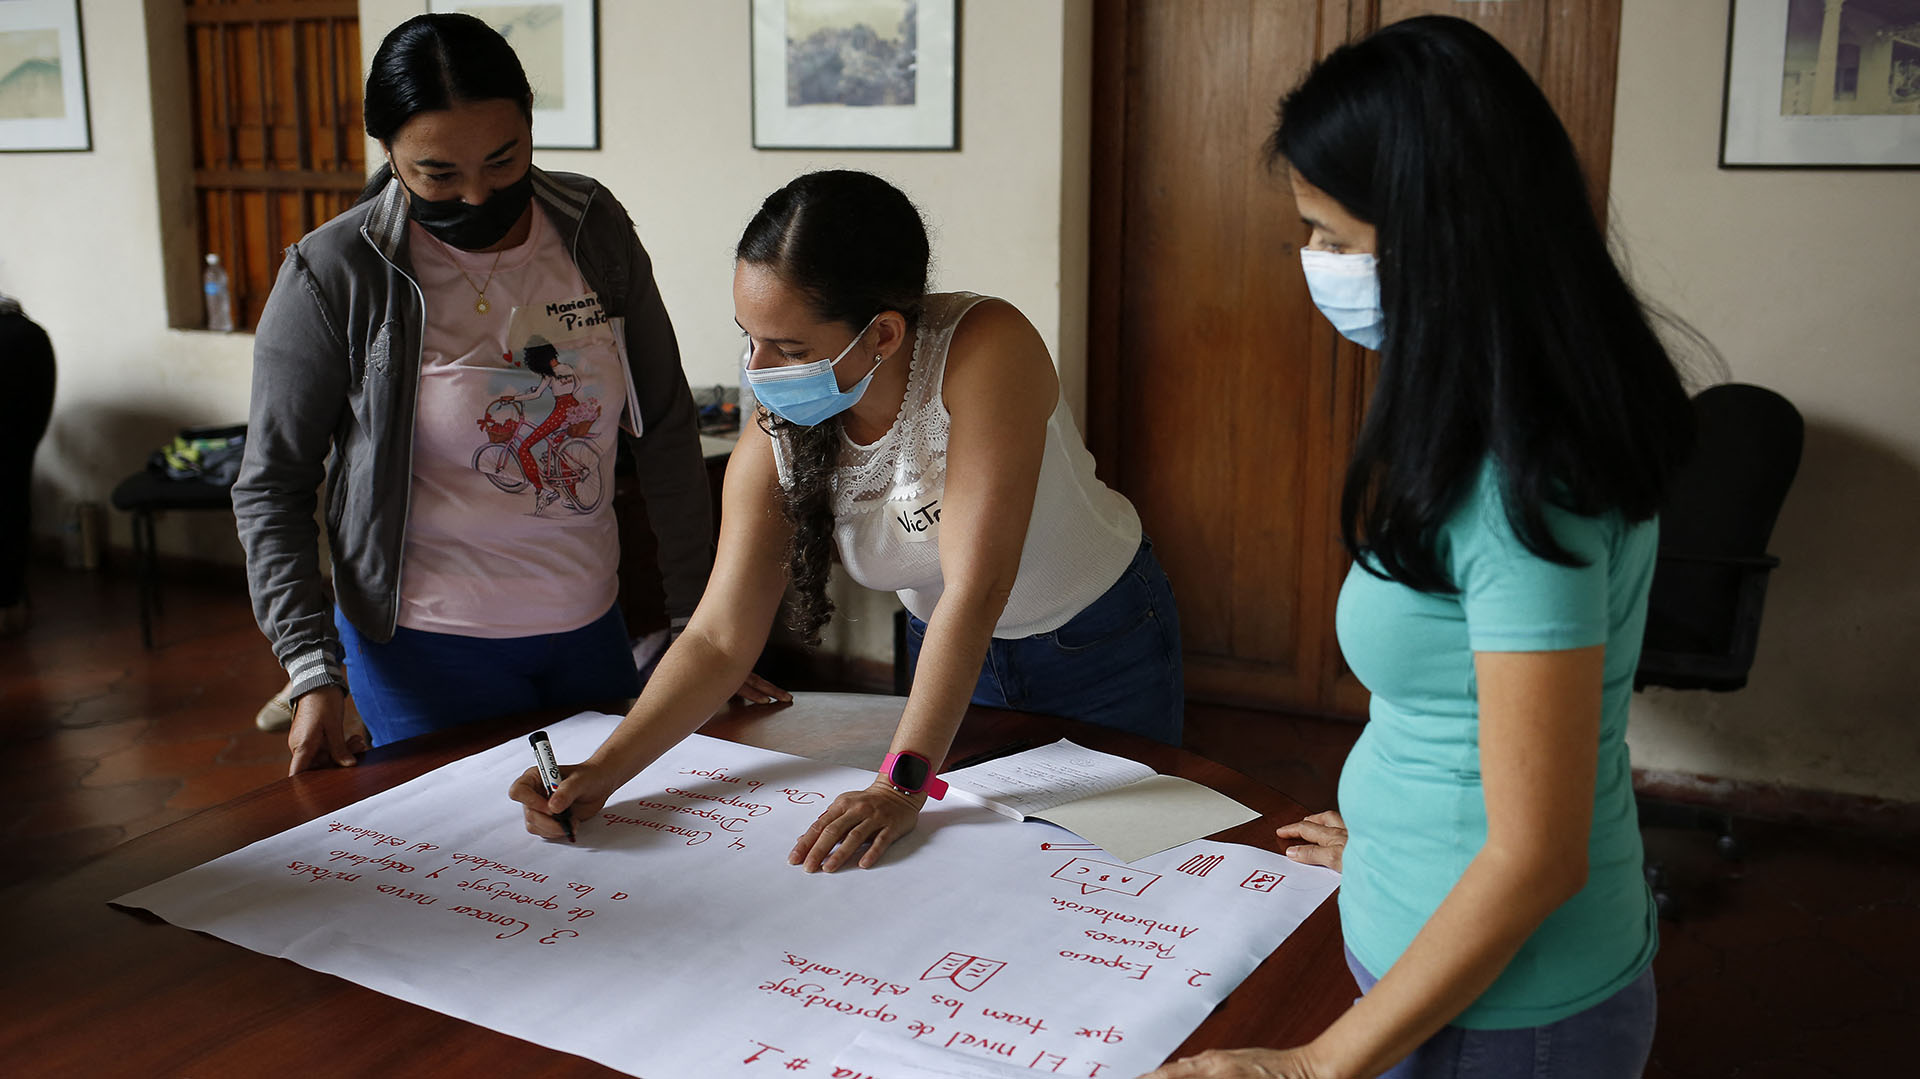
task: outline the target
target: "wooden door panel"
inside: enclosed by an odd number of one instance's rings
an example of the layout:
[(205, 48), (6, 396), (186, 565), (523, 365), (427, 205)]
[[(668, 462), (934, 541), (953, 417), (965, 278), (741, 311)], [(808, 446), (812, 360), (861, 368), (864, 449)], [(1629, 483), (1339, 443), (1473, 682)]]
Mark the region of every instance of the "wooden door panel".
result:
[(1300, 658), (1307, 566), (1297, 516), (1313, 489), (1295, 447), (1302, 442), (1316, 408), (1310, 368), (1300, 357), (1312, 315), (1295, 257), (1301, 229), (1283, 183), (1260, 168), (1260, 145), (1270, 127), (1273, 99), (1313, 58), (1312, 42), (1285, 28), (1315, 25), (1317, 4), (1233, 0), (1192, 5), (1142, 5), (1135, 9), (1130, 70), (1173, 91), (1129, 100), (1130, 137), (1156, 150), (1131, 162), (1124, 190), (1127, 209), (1121, 330), (1131, 391), (1122, 407), (1122, 428), (1145, 436), (1122, 441), (1118, 465), (1179, 590), (1189, 662), (1204, 658), (1264, 671), (1281, 682), (1313, 678)]
[(1363, 715), (1367, 695), (1345, 666), (1334, 638), (1334, 610), (1349, 562), (1339, 542), (1338, 501), (1346, 463), (1376, 372), (1377, 358), (1340, 338), (1312, 307), (1296, 255), (1304, 236), (1284, 178), (1266, 173), (1260, 155), (1279, 98), (1322, 54), (1384, 22), (1435, 11), (1470, 17), (1503, 41), (1541, 81), (1572, 133), (1604, 207), (1619, 0), (1459, 3), (1431, 0), (1105, 0), (1096, 7), (1088, 435), (1106, 480), (1134, 501), (1176, 588), (1181, 610), (1190, 697), (1297, 711)]
[(1380, 26), (1421, 14), (1445, 14), (1466, 18), (1490, 33), (1518, 58), (1538, 83), (1566, 126), (1584, 168), (1596, 213), (1604, 221), (1610, 162), (1612, 113), (1618, 45), (1619, 0), (1501, 0), (1497, 2), (1462, 3), (1457, 0), (1380, 0)]

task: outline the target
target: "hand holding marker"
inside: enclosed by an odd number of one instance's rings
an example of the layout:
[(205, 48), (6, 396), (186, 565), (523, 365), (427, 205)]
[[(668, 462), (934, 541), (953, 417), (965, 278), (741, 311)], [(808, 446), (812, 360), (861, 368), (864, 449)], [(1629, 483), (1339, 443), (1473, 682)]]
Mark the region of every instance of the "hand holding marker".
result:
[[(562, 781), (555, 757), (546, 731), (539, 731), (531, 735), (529, 739), (535, 753), (537, 767), (544, 793), (550, 798)], [(562, 826), (569, 841), (577, 842), (569, 810), (563, 810), (554, 817)]]

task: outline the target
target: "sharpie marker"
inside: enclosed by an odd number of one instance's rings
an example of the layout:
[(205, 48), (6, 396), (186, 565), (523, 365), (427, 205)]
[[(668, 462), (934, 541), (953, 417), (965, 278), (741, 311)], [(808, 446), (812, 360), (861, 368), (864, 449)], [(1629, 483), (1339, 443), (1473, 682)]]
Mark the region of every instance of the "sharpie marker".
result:
[[(548, 736), (544, 730), (531, 735), (529, 739), (535, 753), (537, 769), (544, 793), (550, 798), (562, 780)], [(553, 816), (562, 826), (570, 842), (577, 842), (569, 810), (564, 810)]]

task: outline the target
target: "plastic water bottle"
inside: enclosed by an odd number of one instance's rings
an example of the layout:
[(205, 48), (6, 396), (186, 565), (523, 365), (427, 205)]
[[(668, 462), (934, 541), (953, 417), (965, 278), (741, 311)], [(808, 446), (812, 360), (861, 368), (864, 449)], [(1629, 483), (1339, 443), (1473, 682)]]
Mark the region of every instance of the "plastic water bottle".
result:
[(210, 253), (205, 256), (206, 269), (203, 274), (203, 283), (207, 320), (207, 329), (217, 332), (232, 332), (234, 328), (231, 294), (228, 275), (218, 254)]

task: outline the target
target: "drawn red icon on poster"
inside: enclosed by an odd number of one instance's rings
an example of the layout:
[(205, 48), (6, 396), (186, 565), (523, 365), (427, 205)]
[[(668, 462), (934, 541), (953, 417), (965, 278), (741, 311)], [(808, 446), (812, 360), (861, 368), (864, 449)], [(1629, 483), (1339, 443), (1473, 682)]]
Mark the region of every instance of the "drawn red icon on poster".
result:
[(920, 980), (949, 981), (961, 989), (970, 991), (978, 989), (1006, 966), (1005, 962), (960, 953), (950, 952), (929, 967)]
[(1139, 896), (1153, 883), (1161, 878), (1159, 874), (1084, 858), (1075, 858), (1049, 876), (1081, 886), (1083, 895), (1103, 890)]
[(1212, 855), (1195, 855), (1179, 866), (1178, 871), (1198, 877), (1204, 877), (1224, 861), (1224, 855), (1216, 854)]
[(1240, 886), (1246, 889), (1267, 892), (1271, 892), (1283, 880), (1285, 876), (1265, 871), (1254, 871)]

